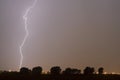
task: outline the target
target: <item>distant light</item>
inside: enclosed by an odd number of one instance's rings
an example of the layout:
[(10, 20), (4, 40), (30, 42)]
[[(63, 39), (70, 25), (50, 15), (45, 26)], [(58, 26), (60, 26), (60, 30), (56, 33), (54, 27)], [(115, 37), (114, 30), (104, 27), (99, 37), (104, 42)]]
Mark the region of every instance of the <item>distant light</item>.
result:
[(120, 73), (115, 73), (118, 75), (120, 75)]
[(120, 75), (120, 73), (116, 73), (119, 75)]
[(107, 72), (104, 72), (104, 74), (107, 74)]
[(112, 74), (117, 74), (114, 72), (112, 72)]
[(99, 74), (99, 72), (96, 72), (96, 74)]
[(10, 72), (13, 70), (8, 70)]

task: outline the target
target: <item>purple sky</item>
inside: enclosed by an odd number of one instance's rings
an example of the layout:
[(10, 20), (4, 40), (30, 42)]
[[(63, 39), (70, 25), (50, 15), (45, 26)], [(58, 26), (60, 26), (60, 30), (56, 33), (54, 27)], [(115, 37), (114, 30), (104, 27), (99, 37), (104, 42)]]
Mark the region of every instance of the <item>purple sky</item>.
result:
[[(87, 66), (91, 66), (97, 68), (103, 66), (107, 72), (120, 72), (120, 62), (119, 64), (120, 58), (120, 4), (120, 0), (38, 0), (37, 4), (36, 5), (29, 14), (28, 17), (28, 27), (30, 35), (29, 36), (24, 46), (23, 54), (24, 58), (23, 62), (23, 66), (26, 66), (30, 68), (34, 67), (39, 65), (43, 67), (44, 71), (49, 71), (50, 67), (58, 65), (62, 68), (70, 67), (82, 69)], [(19, 47), (25, 35), (23, 15), (24, 15), (26, 9), (32, 4), (34, 0), (0, 0), (0, 70), (18, 70), (20, 59)]]

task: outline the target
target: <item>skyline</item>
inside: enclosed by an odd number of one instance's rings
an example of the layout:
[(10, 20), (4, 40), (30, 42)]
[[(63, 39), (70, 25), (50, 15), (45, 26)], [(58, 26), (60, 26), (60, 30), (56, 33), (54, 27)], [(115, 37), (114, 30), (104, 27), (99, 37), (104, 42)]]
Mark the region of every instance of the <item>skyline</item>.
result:
[[(23, 67), (25, 66), (31, 68), (39, 65), (43, 67), (45, 71), (48, 71), (51, 66), (60, 66), (64, 69), (67, 67), (73, 67), (82, 69), (86, 66), (91, 66), (96, 68), (100, 67), (104, 67), (107, 73), (108, 72), (120, 72), (120, 62), (119, 64), (120, 57), (119, 59), (120, 53), (120, 35), (119, 37), (120, 31), (120, 18), (119, 14), (120, 14), (119, 6), (120, 1), (118, 0), (90, 0), (54, 0), (38, 0), (37, 4), (36, 5), (29, 14), (28, 17), (28, 25), (29, 35), (23, 48), (23, 52), (24, 58), (23, 63)], [(0, 3), (0, 45), (1, 43), (0, 50), (0, 70), (18, 70), (20, 59), (19, 46), (20, 46), (25, 35), (24, 24), (23, 16), (26, 9), (32, 4), (34, 0), (8, 0), (10, 1), (5, 0), (1, 0)]]

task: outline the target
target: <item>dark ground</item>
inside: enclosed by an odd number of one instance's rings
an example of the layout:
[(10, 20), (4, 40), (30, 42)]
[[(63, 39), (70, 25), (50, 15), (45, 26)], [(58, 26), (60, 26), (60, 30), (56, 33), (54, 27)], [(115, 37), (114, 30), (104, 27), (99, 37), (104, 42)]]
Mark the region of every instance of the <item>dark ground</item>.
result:
[(100, 75), (96, 74), (88, 75), (78, 74), (80, 75), (55, 75), (45, 74), (37, 75), (25, 74), (21, 74), (17, 72), (5, 72), (1, 74), (0, 75), (0, 80), (120, 80), (120, 75), (113, 75), (111, 74), (103, 75), (104, 74)]

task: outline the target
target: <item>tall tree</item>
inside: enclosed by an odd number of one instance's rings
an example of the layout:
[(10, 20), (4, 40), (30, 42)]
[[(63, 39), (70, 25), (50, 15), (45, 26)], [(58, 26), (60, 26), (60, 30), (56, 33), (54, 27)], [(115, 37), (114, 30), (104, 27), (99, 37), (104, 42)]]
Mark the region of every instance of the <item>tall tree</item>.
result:
[(104, 70), (103, 66), (102, 68), (101, 66), (98, 70), (98, 74), (103, 74)]
[(61, 68), (59, 66), (55, 66), (50, 69), (50, 73), (53, 75), (59, 75), (61, 72)]
[(32, 70), (32, 74), (34, 75), (38, 75), (42, 74), (42, 67), (38, 66), (36, 68), (35, 66)]
[(20, 70), (20, 74), (30, 74), (31, 70), (30, 69), (26, 67), (22, 67)]
[(84, 70), (84, 74), (86, 75), (90, 74), (94, 74), (95, 71), (93, 67), (86, 67)]

